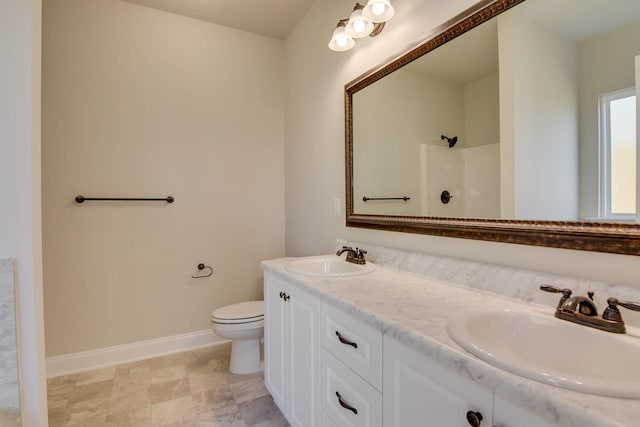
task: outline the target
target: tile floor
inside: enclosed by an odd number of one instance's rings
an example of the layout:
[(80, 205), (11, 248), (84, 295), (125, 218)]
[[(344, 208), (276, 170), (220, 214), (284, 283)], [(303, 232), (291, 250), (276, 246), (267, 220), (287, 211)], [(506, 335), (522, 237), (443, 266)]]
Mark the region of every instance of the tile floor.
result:
[(103, 427), (127, 426), (136, 427), (176, 426), (195, 427), (285, 427), (289, 425), (276, 406), (264, 385), (263, 374), (235, 375), (228, 371), (230, 344), (217, 346), (55, 378), (48, 380), (49, 426), (54, 427), (72, 426)]

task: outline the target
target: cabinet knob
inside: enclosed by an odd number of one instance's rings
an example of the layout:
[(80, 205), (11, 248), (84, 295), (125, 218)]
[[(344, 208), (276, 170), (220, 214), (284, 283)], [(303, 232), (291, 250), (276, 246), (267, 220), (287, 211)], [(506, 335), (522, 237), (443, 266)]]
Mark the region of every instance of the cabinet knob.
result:
[(466, 414), (466, 419), (470, 426), (475, 427), (479, 427), (481, 426), (481, 422), (483, 418), (481, 413), (476, 411), (468, 411)]
[(279, 291), (279, 294), (280, 298), (284, 300), (284, 301), (288, 301), (290, 298), (290, 296), (286, 294), (287, 293), (281, 291), (280, 293)]

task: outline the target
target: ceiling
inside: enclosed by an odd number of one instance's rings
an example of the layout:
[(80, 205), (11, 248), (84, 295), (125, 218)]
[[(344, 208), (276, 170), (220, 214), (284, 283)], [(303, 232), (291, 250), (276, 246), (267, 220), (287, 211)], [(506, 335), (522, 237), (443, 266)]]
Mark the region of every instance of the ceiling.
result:
[(315, 0), (122, 0), (124, 1), (209, 22), (269, 37), (283, 40), (308, 11)]
[(498, 72), (498, 37), (497, 20), (493, 19), (473, 29), (473, 31), (465, 34), (449, 42), (443, 47), (433, 50), (426, 55), (407, 65), (405, 69), (439, 78), (444, 80), (463, 85)]
[(563, 35), (576, 41), (581, 41), (635, 22), (640, 18), (640, 2), (635, 0), (536, 0), (534, 1), (527, 1), (516, 9), (537, 21)]
[[(574, 41), (581, 41), (637, 21), (640, 17), (640, 0), (528, 0), (514, 9), (542, 25)], [(498, 50), (497, 19), (492, 19), (469, 32), (447, 43), (446, 47), (437, 49), (406, 66), (407, 70), (422, 73), (460, 84), (465, 84), (494, 73), (498, 72)], [(469, 67), (470, 62), (474, 67)]]

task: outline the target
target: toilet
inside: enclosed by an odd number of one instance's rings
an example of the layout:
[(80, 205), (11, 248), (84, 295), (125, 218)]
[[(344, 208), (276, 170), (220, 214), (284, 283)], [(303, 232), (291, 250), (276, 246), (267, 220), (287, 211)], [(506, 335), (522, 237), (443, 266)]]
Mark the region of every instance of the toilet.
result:
[(218, 336), (232, 340), (232, 346), (229, 371), (236, 374), (245, 374), (254, 373), (262, 370), (260, 351), (260, 341), (264, 334), (264, 301), (249, 301), (225, 306), (213, 311), (211, 315), (212, 329)]

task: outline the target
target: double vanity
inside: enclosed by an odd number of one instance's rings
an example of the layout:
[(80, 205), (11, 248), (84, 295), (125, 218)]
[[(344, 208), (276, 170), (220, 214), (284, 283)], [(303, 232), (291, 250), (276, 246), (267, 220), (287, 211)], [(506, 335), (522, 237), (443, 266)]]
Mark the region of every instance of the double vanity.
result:
[[(596, 301), (602, 310), (601, 300), (611, 296), (632, 300), (637, 290), (548, 275), (385, 248), (370, 247), (366, 265), (344, 262), (344, 256), (289, 258), (263, 262), (265, 309), (265, 384), (291, 426), (445, 426), (548, 427), (555, 426), (614, 427), (638, 425), (640, 417), (640, 334), (638, 313), (621, 310), (627, 324), (627, 334), (608, 333), (555, 318), (554, 311), (559, 297), (539, 291), (540, 280), (565, 288), (573, 286), (577, 296), (587, 287), (596, 291)], [(507, 287), (494, 284), (505, 279), (514, 281)]]

